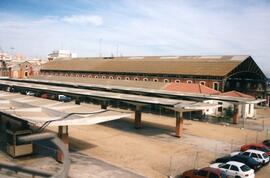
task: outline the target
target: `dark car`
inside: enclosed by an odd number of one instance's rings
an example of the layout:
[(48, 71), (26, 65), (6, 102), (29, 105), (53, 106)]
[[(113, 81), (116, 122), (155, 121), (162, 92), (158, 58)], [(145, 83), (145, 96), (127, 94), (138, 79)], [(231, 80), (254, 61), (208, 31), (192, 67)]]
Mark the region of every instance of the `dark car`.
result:
[(215, 168), (206, 167), (201, 169), (197, 170), (199, 169), (195, 169), (187, 171), (186, 171), (182, 174), (182, 178), (227, 178), (227, 174), (223, 171), (219, 169)]
[(270, 149), (270, 140), (265, 140), (261, 143)]
[(231, 161), (235, 161), (240, 162), (245, 164), (249, 167), (255, 170), (255, 171), (262, 167), (262, 164), (259, 162), (258, 162), (252, 158), (244, 155), (239, 154), (232, 157), (230, 156), (226, 156), (219, 158), (218, 158), (213, 162), (220, 163), (225, 163)]

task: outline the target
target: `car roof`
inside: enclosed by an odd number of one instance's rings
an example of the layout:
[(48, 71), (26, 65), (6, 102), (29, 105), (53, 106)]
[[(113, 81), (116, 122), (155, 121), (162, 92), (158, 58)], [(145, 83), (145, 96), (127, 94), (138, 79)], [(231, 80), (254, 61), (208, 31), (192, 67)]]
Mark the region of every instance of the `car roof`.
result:
[(262, 154), (265, 153), (265, 152), (257, 150), (249, 149), (244, 152), (249, 152), (258, 154)]
[(204, 170), (213, 172), (218, 174), (223, 171), (217, 168), (206, 167), (204, 168), (200, 169), (203, 170)]
[(235, 161), (230, 161), (225, 164), (229, 164), (237, 166), (242, 166), (246, 164)]
[(249, 144), (245, 146), (253, 146), (260, 147), (264, 147), (266, 146), (260, 143), (251, 143), (253, 144)]

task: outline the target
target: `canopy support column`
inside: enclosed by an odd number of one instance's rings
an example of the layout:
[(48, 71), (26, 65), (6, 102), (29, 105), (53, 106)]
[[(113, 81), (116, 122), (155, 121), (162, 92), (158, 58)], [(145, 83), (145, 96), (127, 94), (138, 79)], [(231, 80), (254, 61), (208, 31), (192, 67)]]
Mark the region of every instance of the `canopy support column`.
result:
[[(69, 137), (68, 130), (68, 126), (59, 126), (58, 129), (58, 136), (62, 141), (67, 149), (68, 151), (69, 147)], [(56, 160), (62, 163), (64, 159), (64, 155), (63, 152), (62, 152), (59, 150), (57, 150), (57, 156)]]
[(183, 117), (183, 113), (181, 112), (177, 112), (176, 110), (176, 122), (175, 135), (176, 137), (181, 138), (183, 134), (183, 119), (184, 121)]

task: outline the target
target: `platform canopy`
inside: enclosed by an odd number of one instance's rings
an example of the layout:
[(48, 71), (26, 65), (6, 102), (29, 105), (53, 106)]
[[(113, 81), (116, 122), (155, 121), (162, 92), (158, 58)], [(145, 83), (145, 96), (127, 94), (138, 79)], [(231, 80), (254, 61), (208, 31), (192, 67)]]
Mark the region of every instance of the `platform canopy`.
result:
[(10, 116), (17, 119), (26, 121), (30, 124), (38, 127), (47, 124), (51, 126), (56, 126), (79, 125), (91, 125), (113, 120), (119, 119), (132, 116), (130, 112), (125, 112), (113, 110), (106, 110), (98, 108), (88, 104), (76, 105), (73, 103), (66, 103), (40, 98), (5, 92), (0, 92), (0, 111), (2, 114)]

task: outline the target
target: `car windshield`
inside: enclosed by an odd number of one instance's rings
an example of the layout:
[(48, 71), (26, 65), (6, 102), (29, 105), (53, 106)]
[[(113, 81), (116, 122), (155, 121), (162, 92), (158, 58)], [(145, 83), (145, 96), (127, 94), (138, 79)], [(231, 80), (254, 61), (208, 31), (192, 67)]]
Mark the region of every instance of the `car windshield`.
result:
[(264, 157), (265, 159), (269, 157), (268, 156), (266, 153), (261, 154), (263, 155), (263, 159)]
[(252, 170), (246, 165), (244, 165), (240, 167), (243, 172), (248, 172), (246, 171)]

